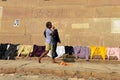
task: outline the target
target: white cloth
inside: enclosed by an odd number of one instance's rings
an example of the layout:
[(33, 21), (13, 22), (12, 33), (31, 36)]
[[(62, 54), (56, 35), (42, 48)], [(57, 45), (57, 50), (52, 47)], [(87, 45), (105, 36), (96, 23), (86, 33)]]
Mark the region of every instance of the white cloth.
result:
[[(65, 54), (65, 47), (63, 46), (57, 46), (56, 53), (57, 51), (58, 56), (55, 58), (58, 58), (64, 55), (62, 54)], [(49, 53), (47, 55), (50, 57), (52, 57), (50, 50)]]

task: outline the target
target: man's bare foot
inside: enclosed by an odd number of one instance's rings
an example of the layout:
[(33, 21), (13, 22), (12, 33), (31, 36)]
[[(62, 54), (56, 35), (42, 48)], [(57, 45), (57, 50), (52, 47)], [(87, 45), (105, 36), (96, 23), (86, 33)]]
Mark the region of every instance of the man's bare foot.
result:
[(53, 63), (57, 63), (54, 58), (52, 61)]
[(41, 63), (40, 59), (38, 62)]
[(40, 59), (39, 57), (38, 62), (41, 63), (41, 58)]

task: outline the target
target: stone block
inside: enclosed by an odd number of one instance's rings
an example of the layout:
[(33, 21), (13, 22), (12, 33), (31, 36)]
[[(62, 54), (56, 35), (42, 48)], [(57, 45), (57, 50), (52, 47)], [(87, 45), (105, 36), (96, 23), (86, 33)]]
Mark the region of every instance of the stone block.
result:
[(110, 74), (98, 72), (92, 72), (92, 75), (90, 76), (100, 79), (110, 80), (111, 78)]
[(96, 9), (96, 13), (97, 17), (108, 18), (120, 17), (120, 7), (118, 5), (117, 7), (111, 6), (105, 6), (107, 7), (104, 6), (102, 7), (97, 7)]
[(91, 6), (112, 6), (119, 5), (120, 3), (120, 1), (116, 0), (88, 0), (88, 5)]
[(65, 76), (66, 75), (64, 70), (59, 70), (55, 69), (57, 70), (53, 70), (53, 74), (60, 76)]
[(1, 73), (9, 74), (14, 73), (16, 72), (16, 68), (2, 68), (1, 71)]

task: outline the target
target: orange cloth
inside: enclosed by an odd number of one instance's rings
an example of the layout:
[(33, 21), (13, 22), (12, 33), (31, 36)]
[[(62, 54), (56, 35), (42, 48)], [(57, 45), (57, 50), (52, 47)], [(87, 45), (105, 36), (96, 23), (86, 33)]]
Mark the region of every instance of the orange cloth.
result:
[(58, 64), (61, 65), (68, 66), (69, 64), (63, 61), (62, 61)]

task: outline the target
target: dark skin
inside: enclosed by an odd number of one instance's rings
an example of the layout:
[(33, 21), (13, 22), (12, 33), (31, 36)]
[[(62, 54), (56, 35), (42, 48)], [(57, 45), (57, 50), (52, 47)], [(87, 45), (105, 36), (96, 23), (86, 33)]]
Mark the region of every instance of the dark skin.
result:
[[(47, 50), (43, 53), (42, 54), (39, 58), (38, 61), (40, 64), (41, 62), (42, 57), (43, 57), (48, 54), (49, 50)], [(51, 26), (50, 24), (48, 28), (51, 29), (52, 27), (52, 23)], [(52, 59), (53, 63), (55, 63), (55, 59)], [(54, 35), (53, 31), (50, 35), (52, 35), (50, 36)]]

